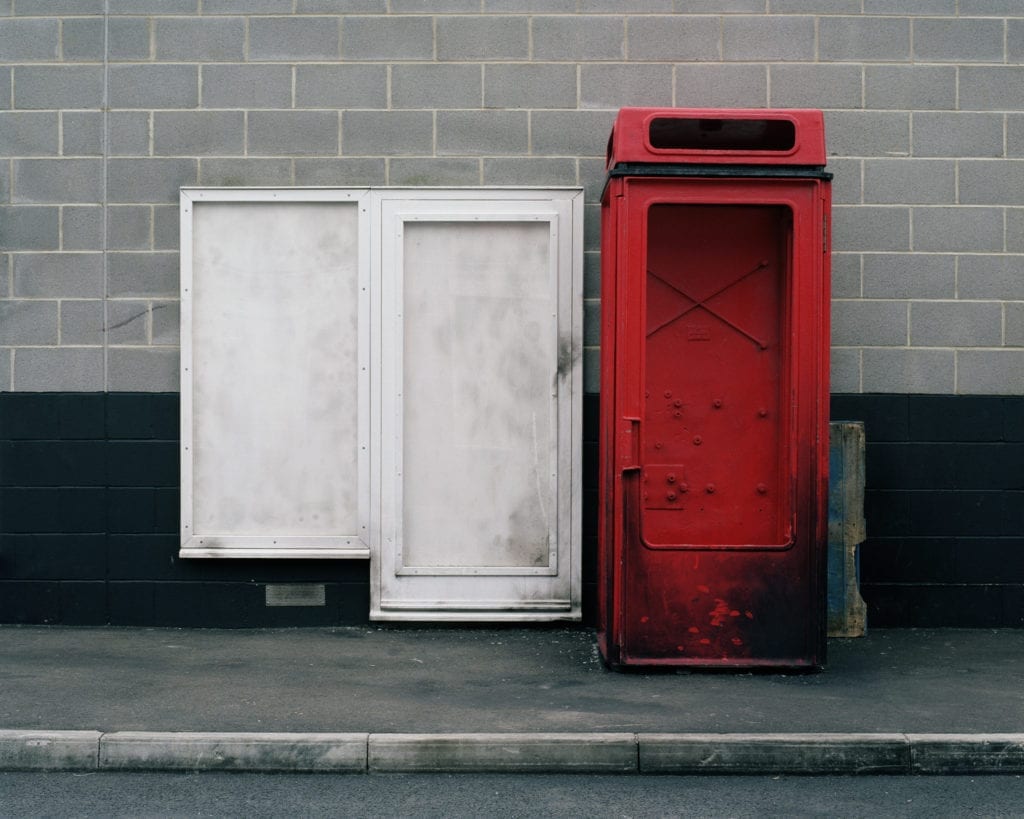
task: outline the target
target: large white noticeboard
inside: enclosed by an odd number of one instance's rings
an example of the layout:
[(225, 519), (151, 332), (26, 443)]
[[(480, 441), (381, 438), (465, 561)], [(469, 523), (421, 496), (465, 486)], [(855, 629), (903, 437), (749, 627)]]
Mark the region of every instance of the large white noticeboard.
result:
[(182, 199), (182, 555), (196, 557), (371, 557), (371, 618), (379, 620), (540, 620), (580, 617), (580, 475), (582, 307), (582, 193), (576, 189), (416, 189), (184, 189)]

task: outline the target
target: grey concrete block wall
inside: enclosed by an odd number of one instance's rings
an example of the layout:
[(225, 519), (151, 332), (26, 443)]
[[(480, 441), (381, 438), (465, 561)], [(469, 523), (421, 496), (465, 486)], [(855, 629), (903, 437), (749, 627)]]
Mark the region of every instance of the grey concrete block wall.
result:
[(841, 392), (1024, 393), (1024, 4), (979, 0), (440, 0), (6, 0), (0, 3), (0, 344), (0, 390), (176, 390), (178, 190), (181, 185), (582, 185), (587, 193), (585, 389), (598, 390), (599, 202), (607, 131), (619, 105), (806, 107), (824, 108), (835, 183), (833, 389)]

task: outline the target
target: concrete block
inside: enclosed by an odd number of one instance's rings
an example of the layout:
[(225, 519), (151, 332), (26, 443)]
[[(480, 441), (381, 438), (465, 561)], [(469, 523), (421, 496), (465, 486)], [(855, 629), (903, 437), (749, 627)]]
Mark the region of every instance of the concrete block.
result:
[(293, 0), (204, 0), (203, 7), (204, 14), (289, 14), (293, 8)]
[(952, 160), (902, 159), (867, 159), (864, 163), (864, 201), (869, 204), (954, 204), (956, 200), (956, 163)]
[(63, 60), (69, 62), (102, 62), (104, 58), (105, 29), (103, 19), (98, 17), (91, 18), (71, 18), (63, 20), (61, 31), (61, 55)]
[(857, 109), (863, 107), (861, 67), (856, 65), (811, 64), (777, 64), (769, 67), (771, 82), (771, 105), (775, 107), (805, 107)]
[(1019, 111), (1024, 109), (1024, 65), (1012, 66), (964, 66), (959, 69), (959, 109), (971, 111)]
[(151, 116), (150, 112), (134, 111), (114, 111), (107, 114), (107, 135), (108, 151), (110, 156), (148, 156), (150, 152)]
[(1006, 246), (1006, 250), (1010, 252), (1024, 252), (1024, 209), (1007, 208), (1005, 212), (1006, 235), (1005, 240)]
[(1008, 303), (1003, 305), (1004, 315), (1003, 319), (1004, 329), (1004, 337), (1003, 342), (1004, 346), (1024, 347), (1024, 303)]
[(58, 302), (39, 300), (2, 300), (0, 304), (0, 346), (41, 345), (56, 345), (58, 340)]
[(599, 203), (589, 203), (584, 205), (584, 252), (595, 252), (600, 251), (600, 240), (601, 208)]
[(12, 203), (18, 204), (43, 203), (73, 203), (100, 202), (103, 198), (103, 161), (97, 159), (14, 159), (13, 171)]
[(386, 164), (384, 158), (357, 158), (353, 159), (343, 158), (317, 158), (303, 159), (295, 159), (295, 185), (319, 186), (328, 185), (343, 187), (386, 184)]
[(861, 13), (862, 0), (771, 0), (769, 9), (771, 13), (780, 14), (811, 14), (836, 15), (857, 14)]
[(935, 252), (990, 252), (1003, 250), (1003, 212), (997, 208), (969, 207), (916, 207), (912, 209), (913, 229), (913, 250)]
[(577, 162), (579, 178), (578, 183), (584, 187), (585, 201), (599, 201), (606, 181), (605, 157), (601, 156), (594, 158), (578, 158)]
[(851, 157), (885, 157), (908, 156), (910, 152), (910, 115), (868, 111), (825, 111), (828, 156)]
[(832, 235), (832, 246), (835, 251), (863, 252), (868, 251), (910, 251), (910, 209), (903, 207), (837, 206), (833, 210)]
[(104, 11), (104, 0), (18, 0), (14, 13), (15, 15), (32, 16), (42, 16), (51, 15), (55, 16), (74, 15), (102, 15)]
[(658, 107), (671, 106), (673, 94), (673, 70), (671, 65), (620, 65), (595, 64), (582, 66), (580, 72), (580, 107), (586, 109), (616, 109), (629, 105)]
[(947, 299), (955, 297), (957, 284), (956, 257), (952, 255), (934, 254), (882, 254), (866, 254), (863, 258), (863, 293), (865, 298), (910, 299)]
[(433, 115), (426, 111), (346, 111), (342, 119), (342, 153), (349, 156), (433, 155)]
[(957, 392), (961, 394), (991, 394), (996, 395), (1019, 394), (1024, 390), (1024, 349), (1008, 349), (1006, 350), (957, 350)]
[(1024, 772), (1024, 734), (972, 734), (968, 735), (948, 734), (908, 734), (907, 738), (910, 744), (912, 767), (912, 772), (920, 774), (1019, 774)]
[(694, 734), (690, 735), (640, 734), (639, 739), (639, 768), (642, 773), (701, 774), (717, 773), (768, 774), (875, 774), (908, 772), (910, 764), (910, 746), (902, 734)]
[(538, 156), (581, 156), (604, 157), (608, 136), (617, 112), (595, 111), (536, 111), (531, 116), (531, 154)]
[(207, 733), (190, 732), (172, 733), (115, 732), (103, 735), (99, 745), (99, 767), (104, 770), (222, 770), (361, 773), (366, 770), (367, 734)]
[(176, 300), (174, 301), (156, 302), (152, 304), (151, 313), (151, 323), (152, 345), (178, 345), (180, 341), (180, 303)]
[(241, 61), (245, 59), (245, 20), (240, 17), (206, 18), (158, 18), (155, 22), (155, 56), (157, 60), (196, 62)]
[(104, 390), (103, 347), (31, 347), (14, 349), (13, 389), (18, 391), (63, 392), (95, 392)]
[(295, 91), (295, 107), (330, 108), (387, 108), (387, 68), (383, 65), (300, 65), (296, 68)]
[(896, 393), (952, 394), (955, 390), (955, 353), (951, 350), (894, 348), (865, 348), (862, 352), (862, 391), (867, 392)]
[(179, 258), (177, 253), (167, 252), (142, 253), (138, 252), (114, 252), (108, 254), (108, 274), (107, 293), (109, 297), (177, 296), (179, 284)]
[(107, 200), (111, 203), (173, 203), (179, 201), (179, 187), (196, 184), (197, 178), (197, 161), (193, 159), (176, 159), (154, 158), (150, 159), (112, 159), (108, 161)]
[[(1016, 114), (1008, 114), (1006, 117), (1006, 155), (1010, 157), (1024, 157), (1024, 115)], [(988, 154), (994, 156), (999, 154)]]
[(487, 110), (483, 111), (440, 111), (437, 115), (437, 155), (520, 155), (528, 152), (529, 138), (528, 112)]
[(103, 254), (99, 253), (36, 253), (32, 254), (20, 254), (14, 257), (13, 278), (15, 296), (27, 298), (103, 298), (104, 292)]
[(4, 62), (15, 62), (52, 61), (58, 59), (60, 44), (60, 21), (55, 18), (21, 19), (0, 19), (0, 54), (4, 55)]
[(62, 217), (62, 236), (61, 249), (66, 251), (71, 250), (91, 250), (98, 251), (103, 249), (103, 210), (101, 206), (65, 206), (61, 209)]
[(559, 186), (576, 184), (576, 162), (571, 158), (541, 158), (518, 157), (506, 159), (488, 158), (483, 160), (483, 185), (518, 185)]
[(923, 62), (953, 62), (959, 64), (973, 62), (1004, 62), (1004, 21), (993, 19), (962, 19), (918, 19), (913, 21), (914, 59)]
[(827, 165), (828, 172), (833, 173), (832, 200), (834, 204), (860, 204), (864, 202), (863, 191), (863, 170), (864, 160), (844, 158), (829, 158)]
[(95, 770), (97, 766), (100, 733), (95, 731), (58, 731), (0, 730), (0, 770), (11, 771), (82, 771)]
[(104, 326), (104, 300), (65, 300), (60, 303), (60, 342), (64, 345), (78, 345), (93, 346), (102, 345), (105, 339)]
[(959, 201), (964, 204), (1024, 205), (1024, 160), (1005, 160), (980, 159), (959, 162)]
[(158, 111), (153, 113), (153, 151), (154, 155), (177, 156), (227, 155), (242, 155), (245, 149), (245, 136), (244, 113), (240, 111), (202, 111), (170, 112)]
[(583, 330), (584, 346), (595, 347), (599, 347), (601, 339), (601, 308), (599, 299), (584, 299), (584, 313)]
[(388, 184), (393, 185), (423, 186), (436, 185), (481, 185), (481, 160), (472, 158), (396, 158), (389, 162)]
[(851, 253), (834, 253), (831, 259), (831, 291), (832, 298), (851, 298), (855, 299), (861, 297), (861, 270), (862, 258), (861, 254)]
[(55, 250), (59, 247), (59, 209), (55, 207), (25, 206), (0, 206), (0, 251)]
[(437, 59), (444, 61), (476, 61), (525, 60), (529, 58), (529, 19), (524, 16), (478, 16), (438, 16), (437, 21)]
[(579, 772), (632, 773), (637, 771), (636, 736), (627, 733), (587, 734), (458, 734), (370, 734), (368, 748), (368, 769), (372, 772)]
[(104, 70), (102, 65), (76, 65), (72, 66), (14, 66), (13, 71), (13, 93), (14, 107), (22, 109), (54, 109), (73, 108), (78, 109), (101, 108), (104, 98)]
[(198, 67), (193, 65), (154, 65), (133, 64), (129, 65), (110, 65), (109, 70), (109, 90), (110, 106), (117, 108), (135, 108), (142, 109), (165, 108), (190, 108), (198, 106)]
[[(592, 14), (622, 13), (622, 4), (613, 0), (580, 0), (579, 11), (583, 13)], [(630, 11), (634, 13), (661, 13), (673, 11), (673, 0), (635, 0), (630, 6)]]
[(479, 65), (447, 64), (434, 65), (394, 66), (391, 72), (391, 98), (393, 107), (406, 109), (419, 108), (437, 109), (444, 108), (479, 108), (482, 100), (482, 73)]
[(202, 108), (290, 108), (292, 100), (292, 70), (290, 66), (264, 65), (214, 65), (203, 66), (202, 73), (203, 84), (202, 95)]
[(830, 356), (830, 388), (832, 393), (861, 393), (861, 352), (859, 348), (849, 348), (833, 347)]
[(109, 345), (148, 345), (150, 331), (149, 327), (150, 315), (149, 301), (120, 300), (108, 299), (107, 304), (106, 339)]
[(485, 0), (485, 11), (499, 13), (537, 13), (560, 14), (574, 13), (577, 9), (576, 0)]
[(62, 152), (64, 156), (101, 156), (103, 152), (103, 130), (104, 126), (103, 113), (98, 111), (63, 111), (61, 115), (62, 141)]
[(177, 250), (179, 246), (180, 236), (179, 237), (180, 227), (179, 208), (175, 206), (153, 206), (153, 250)]
[(323, 14), (361, 14), (373, 13), (384, 14), (387, 10), (387, 0), (296, 0), (295, 13), (302, 14), (306, 13)]
[(627, 49), (630, 61), (652, 61), (675, 62), (711, 61), (720, 59), (720, 35), (718, 19), (713, 17), (680, 15), (652, 15), (627, 18)]
[(1002, 305), (996, 302), (940, 301), (912, 302), (910, 314), (910, 344), (916, 347), (992, 347), (1002, 345)]
[(1024, 300), (1024, 256), (1016, 255), (972, 255), (960, 256), (957, 280), (957, 295), (964, 299)]
[(1003, 116), (999, 114), (952, 113), (916, 111), (912, 114), (913, 132), (913, 155), (925, 157), (996, 157), (1003, 155)]
[(17, 111), (0, 111), (0, 156), (6, 158), (24, 156), (56, 156), (59, 150), (60, 132), (57, 112)]
[(152, 242), (152, 208), (147, 205), (109, 206), (107, 210), (107, 247), (111, 250), (150, 250)]
[(8, 66), (0, 67), (0, 110), (6, 110), (13, 107), (13, 82), (12, 84), (13, 69)]
[(109, 28), (108, 39), (109, 58), (111, 62), (148, 60), (151, 56), (151, 19), (144, 17), (114, 17), (109, 19), (108, 24)]
[(907, 344), (909, 303), (904, 301), (866, 300), (853, 300), (833, 299), (832, 304), (832, 343), (838, 346), (902, 346)]
[(584, 299), (599, 299), (601, 286), (601, 261), (599, 252), (584, 252), (584, 284), (583, 293)]
[(495, 108), (574, 108), (577, 104), (577, 73), (575, 65), (565, 64), (531, 65), (497, 64), (484, 66), (484, 106)]
[(676, 91), (675, 105), (682, 107), (766, 107), (768, 98), (767, 67), (763, 65), (729, 65), (725, 64), (691, 65), (675, 65)]
[(304, 60), (338, 60), (340, 47), (340, 32), (339, 17), (254, 17), (249, 19), (249, 60), (261, 60), (299, 61)]
[(815, 18), (809, 15), (759, 16), (726, 16), (722, 18), (722, 58), (727, 61), (813, 61), (815, 57)]
[(824, 61), (855, 62), (883, 61), (887, 62), (908, 61), (911, 55), (911, 28), (909, 19), (896, 17), (854, 16), (822, 16), (819, 21), (819, 59)]
[(476, 0), (391, 0), (390, 4), (391, 12), (396, 14), (411, 13), (421, 13), (425, 11), (430, 11), (436, 13), (462, 13), (479, 11), (480, 6)]
[[(957, 14), (957, 0), (864, 0), (864, 14), (884, 14), (912, 16), (917, 15), (948, 16)], [(982, 0), (983, 3), (989, 0)]]
[(952, 110), (956, 108), (957, 92), (957, 69), (952, 66), (880, 66), (870, 65), (865, 68), (865, 104), (868, 108), (881, 109), (921, 109)]
[(292, 159), (233, 159), (229, 158), (207, 159), (200, 159), (200, 183), (204, 185), (233, 187), (238, 186), (286, 185), (294, 184)]
[(432, 18), (425, 16), (395, 17), (382, 17), (378, 16), (360, 17), (346, 17), (342, 23), (341, 44), (342, 59), (347, 61), (360, 60), (394, 61), (434, 59), (434, 35)]
[(198, 9), (198, 0), (109, 0), (109, 14), (158, 14), (162, 15), (181, 14), (195, 14)]
[(533, 44), (533, 59), (537, 61), (570, 62), (580, 61), (615, 60), (620, 61), (625, 58), (625, 18), (616, 16), (586, 17), (578, 16), (534, 16), (531, 21)]
[(108, 349), (108, 390), (128, 392), (172, 392), (180, 390), (179, 365), (179, 352), (177, 348), (163, 347), (140, 348), (136, 347), (114, 347)]
[(1017, 64), (1024, 62), (1024, 20), (1007, 20), (1007, 62)]
[(338, 154), (339, 118), (335, 111), (283, 111), (279, 112), (255, 111), (248, 115), (248, 152), (252, 155), (334, 155)]
[(10, 162), (0, 162), (0, 202), (5, 203), (10, 201), (11, 180), (10, 175)]

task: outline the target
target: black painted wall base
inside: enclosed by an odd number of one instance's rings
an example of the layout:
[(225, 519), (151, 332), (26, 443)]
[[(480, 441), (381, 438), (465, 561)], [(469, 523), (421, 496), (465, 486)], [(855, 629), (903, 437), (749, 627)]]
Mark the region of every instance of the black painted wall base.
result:
[[(351, 625), (368, 621), (368, 563), (356, 560), (182, 560), (178, 558), (178, 394), (158, 394), (0, 393), (0, 622), (210, 627), (255, 627)], [(833, 397), (832, 418), (866, 421), (868, 443), (867, 542), (862, 549), (862, 585), (872, 626), (1024, 626), (1024, 397), (838, 395)], [(595, 621), (598, 397), (589, 394), (584, 401), (583, 585), (585, 622)], [(324, 605), (267, 605), (267, 584), (322, 584)]]

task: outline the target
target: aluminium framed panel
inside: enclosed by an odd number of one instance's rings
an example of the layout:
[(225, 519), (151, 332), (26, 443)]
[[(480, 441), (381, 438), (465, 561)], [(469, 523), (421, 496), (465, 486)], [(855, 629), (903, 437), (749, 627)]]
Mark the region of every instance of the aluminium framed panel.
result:
[[(581, 534), (579, 525), (582, 400), (582, 193), (577, 189), (516, 189), (379, 189), (372, 192), (373, 224), (374, 278), (381, 281), (381, 301), (373, 304), (381, 341), (381, 537), (371, 565), (371, 619), (403, 621), (419, 620), (500, 621), (579, 619)], [(548, 234), (547, 276), (554, 309), (550, 317), (550, 428), (546, 431), (554, 512), (550, 522), (547, 556), (542, 565), (485, 565), (485, 561), (465, 561), (458, 565), (426, 564), (407, 554), (407, 520), (404, 459), (407, 448), (420, 445), (406, 436), (404, 415), (409, 397), (404, 394), (405, 351), (404, 280), (406, 266), (404, 232), (417, 226), (456, 226), (461, 225), (535, 224)], [(428, 536), (444, 540), (444, 532), (429, 532)]]
[[(196, 558), (366, 558), (370, 554), (375, 526), (371, 494), (371, 462), (376, 457), (370, 415), (370, 305), (374, 294), (370, 274), (368, 189), (288, 188), (182, 188), (181, 193), (181, 556)], [(207, 446), (201, 428), (216, 407), (197, 406), (197, 369), (229, 364), (227, 380), (240, 361), (212, 362), (203, 334), (206, 318), (196, 315), (197, 276), (210, 276), (211, 270), (196, 270), (197, 221), (213, 209), (230, 209), (233, 204), (241, 213), (254, 206), (293, 206), (276, 212), (289, 222), (289, 233), (276, 238), (290, 242), (296, 257), (295, 277), (334, 288), (330, 269), (302, 269), (355, 248), (355, 350), (355, 397), (336, 383), (330, 396), (330, 378), (293, 379), (292, 384), (317, 388), (297, 390), (298, 394), (228, 395), (222, 390), (219, 409), (236, 410), (247, 402), (278, 405), (272, 413), (276, 420), (296, 421), (296, 436), (309, 434), (303, 423), (344, 426), (331, 417), (330, 400), (351, 408), (355, 415), (355, 520), (334, 532), (312, 523), (297, 527), (294, 519), (245, 521), (245, 525), (232, 526), (229, 513), (225, 524), (208, 530), (196, 514), (198, 479), (207, 490), (228, 477), (210, 473), (209, 462), (217, 469), (217, 453), (196, 453)], [(286, 282), (277, 284), (284, 301), (295, 298), (294, 311), (308, 310), (302, 320), (281, 328), (276, 322), (264, 322), (259, 331), (329, 335), (332, 329), (330, 309), (315, 288), (288, 290)], [(329, 214), (321, 225), (320, 243), (331, 248), (318, 255), (301, 247), (305, 233), (317, 227), (315, 217), (307, 223), (293, 217), (294, 205), (309, 206), (303, 213), (319, 218), (319, 210), (331, 211), (336, 206), (354, 209), (354, 235), (348, 248), (334, 234)], [(304, 464), (282, 466), (258, 461), (271, 493), (275, 483), (309, 479)], [(233, 440), (234, 452), (227, 446), (227, 462), (247, 445), (245, 441)], [(232, 418), (219, 426), (224, 438), (232, 438)], [(270, 241), (263, 247), (278, 252), (274, 237), (260, 236), (257, 241)], [(270, 233), (283, 230), (264, 217), (261, 225)], [(221, 276), (231, 275), (231, 264), (218, 265)], [(244, 271), (239, 274), (239, 285), (253, 284)], [(337, 480), (343, 471), (334, 463), (331, 475)], [(256, 479), (249, 486), (262, 492), (262, 480)], [(306, 318), (321, 324), (312, 331), (306, 325)], [(259, 258), (248, 260), (253, 267), (265, 262)], [(231, 235), (217, 236), (229, 246)], [(264, 308), (273, 299), (264, 295)], [(209, 266), (201, 257), (199, 267)], [(324, 509), (334, 505), (328, 498)]]

